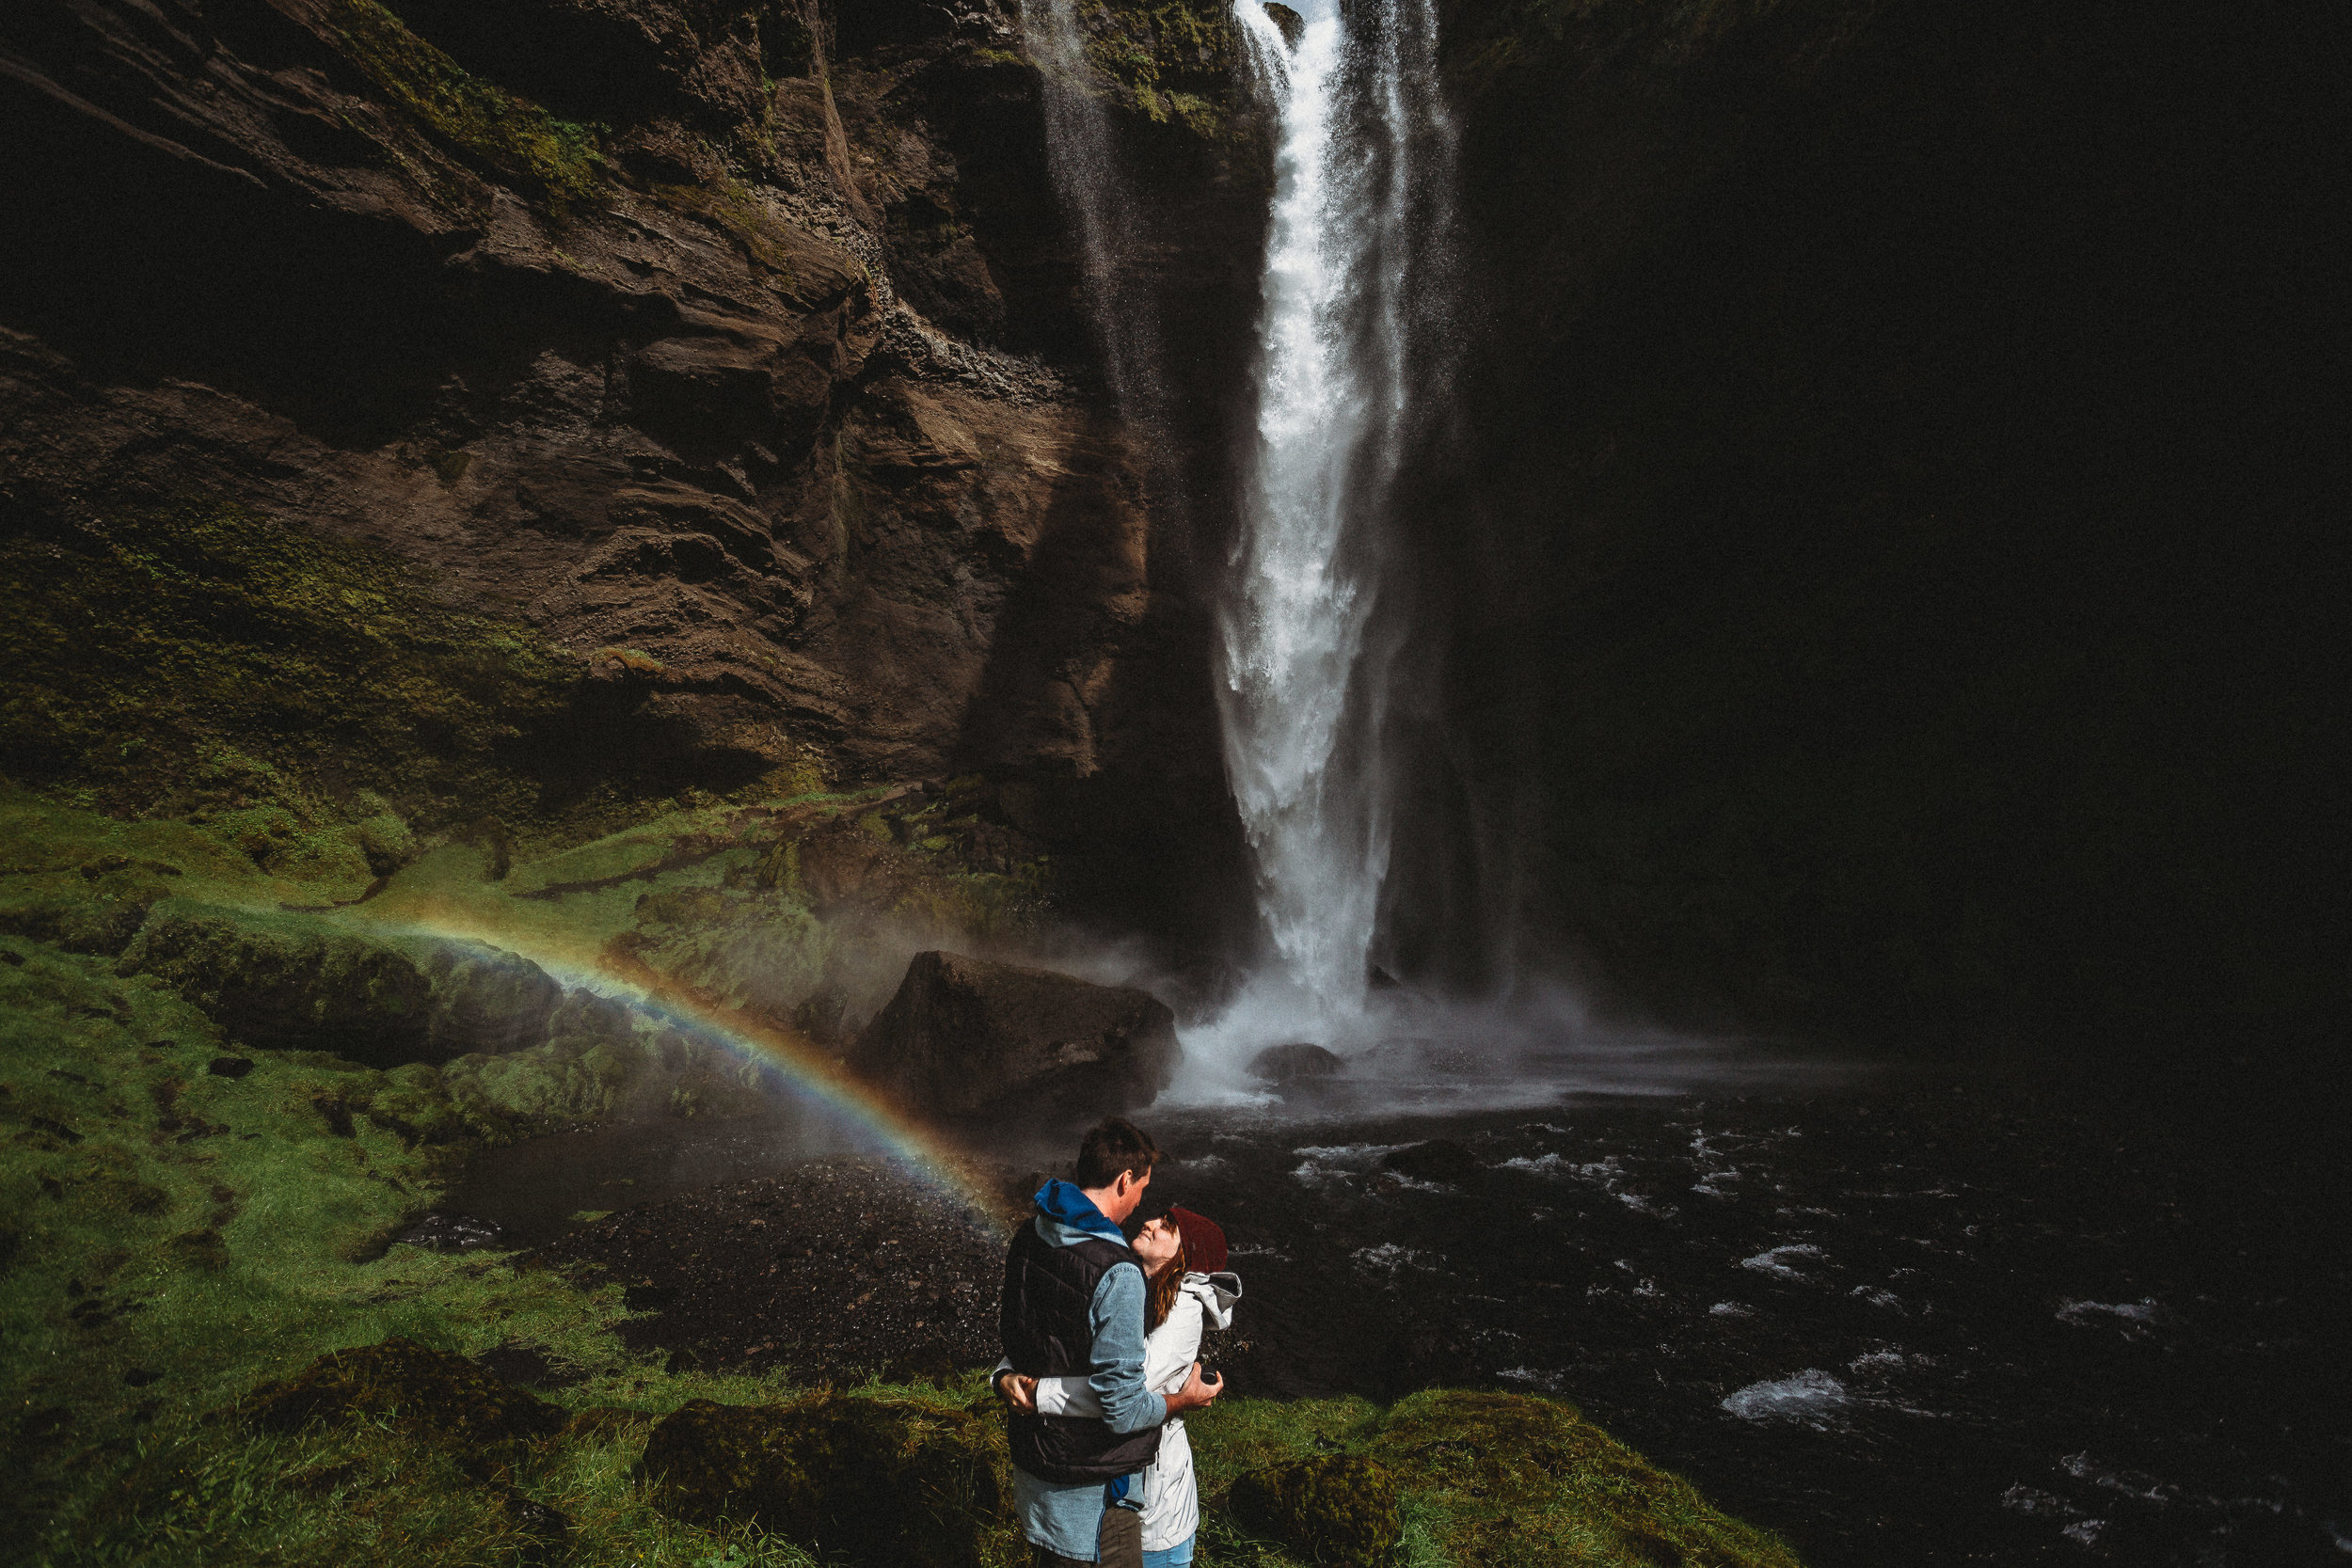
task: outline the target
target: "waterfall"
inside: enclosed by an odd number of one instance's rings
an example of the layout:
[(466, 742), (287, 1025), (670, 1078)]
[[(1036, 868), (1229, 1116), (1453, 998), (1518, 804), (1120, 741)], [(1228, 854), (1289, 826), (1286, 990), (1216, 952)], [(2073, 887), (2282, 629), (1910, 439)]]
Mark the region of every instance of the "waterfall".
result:
[(1081, 251), (1086, 312), (1101, 341), (1106, 377), (1120, 416), (1156, 449), (1163, 412), (1159, 391), (1157, 334), (1152, 305), (1134, 285), (1126, 256), (1141, 231), (1142, 217), (1119, 164), (1111, 119), (1104, 102), (1089, 86), (1089, 71), (1074, 0), (1021, 0), (1022, 27), (1029, 54), (1041, 70), (1049, 166), (1061, 209), (1071, 221)]
[(1263, 275), (1254, 452), (1220, 615), (1219, 682), (1228, 767), (1252, 853), (1267, 960), (1220, 1031), (1235, 1048), (1273, 1037), (1339, 1038), (1361, 1023), (1394, 823), (1393, 705), (1406, 652), (1392, 531), (1400, 463), (1443, 388), (1451, 337), (1443, 318), (1455, 137), (1438, 90), (1432, 0), (1294, 0), (1302, 24), (1289, 39), (1259, 0), (1234, 0), (1252, 64), (1279, 124), (1272, 219)]

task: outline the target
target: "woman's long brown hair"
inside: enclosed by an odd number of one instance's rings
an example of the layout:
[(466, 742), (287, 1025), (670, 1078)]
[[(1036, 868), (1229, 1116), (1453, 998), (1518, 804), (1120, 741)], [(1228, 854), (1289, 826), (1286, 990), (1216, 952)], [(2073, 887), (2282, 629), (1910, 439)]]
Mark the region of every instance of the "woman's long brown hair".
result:
[(1180, 1231), (1180, 1244), (1177, 1253), (1161, 1271), (1148, 1280), (1146, 1324), (1147, 1333), (1156, 1328), (1164, 1322), (1174, 1304), (1189, 1264), (1188, 1247), (1182, 1239)]

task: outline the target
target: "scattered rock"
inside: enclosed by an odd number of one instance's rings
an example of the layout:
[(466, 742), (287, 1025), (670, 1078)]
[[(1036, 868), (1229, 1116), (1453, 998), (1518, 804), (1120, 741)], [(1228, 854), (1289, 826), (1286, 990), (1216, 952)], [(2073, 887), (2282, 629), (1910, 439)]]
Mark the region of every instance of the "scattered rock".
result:
[(243, 1078), (251, 1072), (255, 1064), (251, 1058), (236, 1056), (222, 1056), (212, 1059), (207, 1065), (207, 1072), (212, 1075), (234, 1079)]
[(1148, 1105), (1168, 1083), (1181, 1054), (1169, 1008), (1139, 989), (1101, 986), (1056, 973), (929, 951), (912, 959), (898, 993), (862, 1034), (848, 1059), (852, 1069), (925, 1112), (946, 1117), (1006, 1117), (1023, 1119), (1123, 1110)]
[(434, 1212), (392, 1239), (397, 1243), (413, 1245), (429, 1251), (447, 1253), (469, 1250), (501, 1249), (505, 1244), (503, 1234), (495, 1224), (459, 1213)]
[(508, 1490), (503, 1499), (504, 1511), (527, 1540), (521, 1554), (523, 1562), (536, 1564), (557, 1560), (570, 1544), (571, 1523), (564, 1513), (517, 1491)]
[(985, 1545), (1003, 1529), (1011, 1487), (999, 1423), (965, 1412), (908, 1401), (856, 1399), (825, 1393), (778, 1407), (741, 1407), (694, 1400), (656, 1424), (646, 1442), (642, 1468), (653, 1481), (656, 1507), (688, 1522), (752, 1521), (803, 1544), (874, 1568), (979, 1568)]
[(887, 1160), (840, 1158), (798, 1164), (769, 1178), (719, 1186), (636, 1208), (564, 1231), (538, 1253), (551, 1268), (619, 1283), (631, 1318), (618, 1326), (620, 1339), (633, 1352), (688, 1352), (699, 1364), (747, 1375), (780, 1370), (801, 1386), (851, 1386), (879, 1372), (890, 1383), (912, 1383), (994, 1363), (1000, 1347), (997, 1310), (1006, 1242), (1000, 1228), (978, 1224), (966, 1202)]
[(563, 1426), (566, 1413), (520, 1388), (508, 1386), (464, 1357), (395, 1337), (376, 1345), (348, 1349), (321, 1358), (290, 1381), (264, 1386), (244, 1402), (243, 1414), (264, 1430), (293, 1433), (315, 1422), (345, 1420), (358, 1416), (387, 1417), (411, 1432), (469, 1446), (548, 1435)]
[(1295, 1042), (1269, 1047), (1253, 1055), (1246, 1069), (1251, 1077), (1279, 1085), (1330, 1077), (1344, 1071), (1345, 1061), (1324, 1047), (1309, 1042)]
[(1229, 1494), (1232, 1508), (1246, 1525), (1277, 1537), (1311, 1561), (1367, 1568), (1385, 1560), (1402, 1535), (1396, 1483), (1389, 1470), (1373, 1460), (1347, 1454), (1326, 1454), (1282, 1463), (1243, 1475)]
[(1477, 1180), (1486, 1168), (1472, 1152), (1458, 1143), (1443, 1139), (1433, 1140), (1391, 1151), (1381, 1160), (1383, 1168), (1418, 1180), (1444, 1182), (1454, 1185), (1468, 1185)]

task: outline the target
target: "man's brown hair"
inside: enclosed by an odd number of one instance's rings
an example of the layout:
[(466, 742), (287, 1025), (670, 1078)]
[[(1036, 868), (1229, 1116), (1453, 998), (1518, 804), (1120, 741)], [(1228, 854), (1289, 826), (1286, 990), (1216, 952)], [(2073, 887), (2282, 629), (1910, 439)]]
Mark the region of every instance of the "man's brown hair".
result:
[(1084, 1190), (1099, 1190), (1113, 1185), (1121, 1173), (1131, 1173), (1141, 1179), (1161, 1159), (1161, 1152), (1147, 1132), (1123, 1117), (1111, 1117), (1097, 1124), (1084, 1134), (1073, 1176), (1074, 1184)]

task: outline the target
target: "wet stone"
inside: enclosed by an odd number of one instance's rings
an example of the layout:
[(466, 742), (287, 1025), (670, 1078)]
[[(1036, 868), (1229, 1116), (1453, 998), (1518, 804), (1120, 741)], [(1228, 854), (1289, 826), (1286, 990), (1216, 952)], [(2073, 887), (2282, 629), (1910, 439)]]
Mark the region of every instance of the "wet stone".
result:
[(1330, 1077), (1343, 1072), (1345, 1065), (1343, 1059), (1320, 1045), (1308, 1042), (1296, 1042), (1267, 1047), (1252, 1057), (1246, 1069), (1252, 1077), (1268, 1084), (1282, 1085)]
[(496, 1225), (462, 1213), (434, 1212), (394, 1238), (395, 1242), (439, 1253), (502, 1248), (505, 1244), (503, 1234)]
[(620, 1324), (621, 1338), (633, 1349), (669, 1351), (685, 1363), (711, 1370), (785, 1371), (800, 1383), (852, 1382), (879, 1372), (898, 1382), (923, 1382), (994, 1362), (999, 1353), (997, 1312), (1006, 1242), (1001, 1223), (886, 1161), (841, 1158), (811, 1162), (769, 1178), (720, 1186), (592, 1221), (549, 1243), (539, 1255), (557, 1267), (582, 1266), (623, 1286), (625, 1305), (642, 1315)]
[(1390, 1152), (1379, 1162), (1384, 1169), (1417, 1180), (1439, 1182), (1452, 1185), (1465, 1185), (1477, 1181), (1486, 1167), (1469, 1148), (1454, 1141), (1439, 1139), (1417, 1144)]

